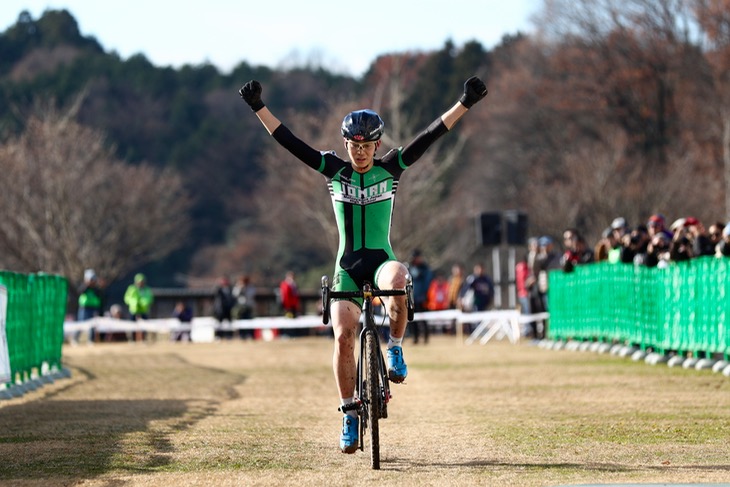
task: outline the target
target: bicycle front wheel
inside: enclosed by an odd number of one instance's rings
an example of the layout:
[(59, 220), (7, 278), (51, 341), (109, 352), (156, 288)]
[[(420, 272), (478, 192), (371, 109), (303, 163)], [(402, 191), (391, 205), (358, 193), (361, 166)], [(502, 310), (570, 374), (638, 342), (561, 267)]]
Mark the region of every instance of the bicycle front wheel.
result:
[(365, 362), (366, 366), (365, 377), (365, 386), (366, 399), (368, 403), (368, 418), (371, 459), (371, 465), (372, 469), (380, 469), (379, 423), (378, 422), (381, 415), (381, 391), (379, 367), (379, 360), (380, 356), (379, 343), (375, 335), (376, 331), (373, 330), (366, 333), (365, 340)]

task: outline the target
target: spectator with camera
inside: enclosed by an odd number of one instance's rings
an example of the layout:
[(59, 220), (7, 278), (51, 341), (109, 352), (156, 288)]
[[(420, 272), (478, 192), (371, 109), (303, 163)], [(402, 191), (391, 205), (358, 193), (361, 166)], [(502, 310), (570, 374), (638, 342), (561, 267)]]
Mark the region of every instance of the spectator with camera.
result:
[(676, 220), (672, 227), (674, 231), (673, 237), (669, 245), (669, 252), (670, 260), (674, 262), (681, 262), (691, 259), (694, 255), (692, 242), (689, 237), (689, 233), (688, 228), (685, 226), (686, 218)]
[(565, 250), (561, 258), (561, 266), (565, 272), (572, 272), (576, 265), (594, 262), (594, 251), (588, 247), (584, 238), (575, 228), (566, 228), (563, 233), (563, 241)]
[(666, 268), (670, 260), (669, 251), (670, 240), (664, 232), (660, 232), (652, 236), (647, 248), (646, 256), (642, 265), (649, 267)]
[(638, 265), (643, 265), (645, 259), (647, 254), (647, 250), (650, 239), (647, 227), (643, 225), (639, 225), (628, 233), (623, 236), (621, 250), (621, 263), (632, 263)]

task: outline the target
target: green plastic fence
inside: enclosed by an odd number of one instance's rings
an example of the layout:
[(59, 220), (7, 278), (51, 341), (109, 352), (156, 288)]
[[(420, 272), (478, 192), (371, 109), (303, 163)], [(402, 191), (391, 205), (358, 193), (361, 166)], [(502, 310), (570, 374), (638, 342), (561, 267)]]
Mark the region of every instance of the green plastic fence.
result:
[(574, 339), (629, 344), (663, 353), (668, 351), (689, 352), (696, 354), (730, 354), (730, 258), (700, 257), (684, 262), (674, 263), (663, 269), (621, 264), (600, 263), (578, 266), (574, 272), (551, 271), (549, 278), (549, 303), (550, 319), (548, 337), (558, 340)]
[(23, 382), (51, 371), (61, 369), (63, 337), (63, 327), (66, 309), (67, 291), (67, 280), (61, 276), (45, 274), (23, 274), (0, 270), (0, 283), (6, 287), (8, 299), (6, 321), (6, 333), (11, 372), (14, 382)]

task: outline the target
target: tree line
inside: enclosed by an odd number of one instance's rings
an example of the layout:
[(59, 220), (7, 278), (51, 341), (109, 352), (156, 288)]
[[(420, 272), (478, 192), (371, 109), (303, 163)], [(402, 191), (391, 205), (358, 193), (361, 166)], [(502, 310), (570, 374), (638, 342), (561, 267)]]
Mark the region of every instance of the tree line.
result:
[[(31, 171), (39, 171), (47, 160), (58, 160), (57, 175), (68, 172), (95, 146), (100, 174), (125, 169), (152, 173), (147, 199), (130, 175), (121, 175), (138, 206), (120, 207), (112, 190), (100, 190), (80, 176), (71, 193), (79, 205), (54, 215), (81, 252), (66, 243), (57, 255), (49, 251), (58, 240), (54, 233), (35, 231), (33, 248), (45, 248), (42, 258), (20, 257), (13, 245), (28, 253), (29, 232), (16, 221), (0, 241), (0, 266), (25, 271), (62, 272), (77, 281), (84, 265), (121, 277), (145, 265), (153, 267), (157, 285), (176, 285), (175, 276), (210, 277), (244, 272), (277, 282), (285, 270), (328, 272), (337, 245), (325, 182), (272, 142), (236, 93), (241, 84), (254, 77), (264, 83), (266, 102), (297, 135), (318, 149), (343, 151), (339, 128), (343, 114), (366, 105), (380, 112), (387, 124), (383, 150), (404, 144), (458, 98), (464, 80), (476, 73), (488, 82), (488, 100), (403, 176), (396, 210), (392, 244), (401, 256), (421, 247), (435, 268), (484, 257), (475, 237), (474, 218), (483, 211), (519, 209), (528, 213), (531, 235), (559, 235), (564, 227), (576, 227), (595, 241), (614, 217), (622, 216), (635, 225), (659, 211), (671, 219), (691, 215), (706, 221), (726, 220), (730, 214), (730, 89), (730, 3), (726, 0), (552, 0), (541, 9), (535, 34), (507, 36), (490, 51), (474, 41), (458, 46), (447, 40), (439, 51), (398, 53), (377, 57), (360, 80), (311, 66), (278, 70), (242, 62), (226, 75), (212, 66), (155, 67), (141, 53), (125, 60), (80, 33), (71, 12), (48, 10), (38, 20), (22, 12), (16, 24), (0, 35), (0, 163), (4, 167), (32, 159), (18, 147), (36, 147), (33, 137), (70, 137), (60, 128), (44, 132), (37, 127), (59, 125), (79, 131), (68, 145), (46, 143), (47, 155), (37, 154)], [(84, 231), (85, 223), (97, 228), (98, 221), (77, 217), (85, 201), (97, 201), (84, 211), (109, 214), (122, 230), (117, 248)], [(153, 241), (152, 249), (130, 252), (127, 260), (108, 255), (136, 247), (121, 237)], [(40, 204), (42, 193), (30, 191), (15, 197)], [(147, 213), (144, 233), (130, 230)], [(39, 210), (22, 218), (40, 224)], [(14, 220), (14, 213), (5, 206), (3, 221)], [(125, 263), (116, 270), (105, 259)]]

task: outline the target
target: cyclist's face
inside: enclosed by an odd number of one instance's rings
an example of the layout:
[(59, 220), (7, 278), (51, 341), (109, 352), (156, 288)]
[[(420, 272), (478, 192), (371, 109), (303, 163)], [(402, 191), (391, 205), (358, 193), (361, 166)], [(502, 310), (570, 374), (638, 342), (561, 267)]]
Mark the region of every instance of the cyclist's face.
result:
[(378, 144), (377, 142), (357, 142), (346, 140), (345, 144), (347, 148), (349, 157), (356, 169), (363, 171), (369, 169), (372, 163)]

